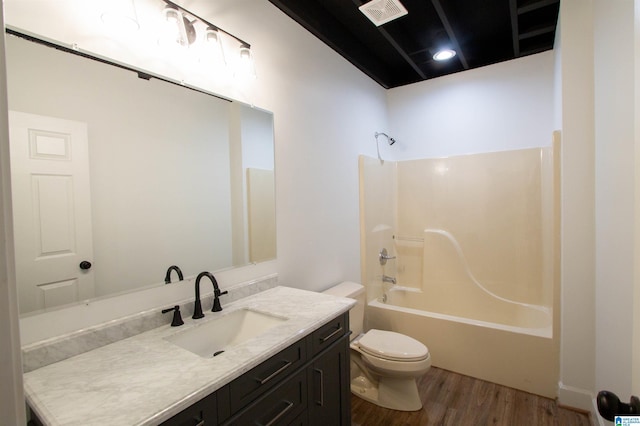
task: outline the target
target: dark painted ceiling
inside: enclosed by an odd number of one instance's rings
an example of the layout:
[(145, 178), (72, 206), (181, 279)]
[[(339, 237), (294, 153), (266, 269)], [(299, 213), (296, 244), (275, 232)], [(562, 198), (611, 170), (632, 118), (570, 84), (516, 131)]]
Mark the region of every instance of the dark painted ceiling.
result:
[[(368, 1), (352, 0), (269, 0), (301, 25), (385, 88), (391, 88), (508, 60), (552, 49), (554, 40), (559, 8), (559, 0), (399, 0), (409, 13), (378, 27), (357, 8)], [(455, 49), (458, 55), (446, 62), (438, 62), (431, 58), (442, 47)], [(387, 2), (391, 0), (373, 0)]]

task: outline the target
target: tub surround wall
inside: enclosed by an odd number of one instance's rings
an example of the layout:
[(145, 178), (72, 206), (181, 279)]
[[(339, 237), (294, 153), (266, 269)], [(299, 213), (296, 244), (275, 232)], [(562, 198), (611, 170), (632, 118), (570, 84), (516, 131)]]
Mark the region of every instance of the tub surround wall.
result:
[[(552, 157), (559, 154), (559, 142), (550, 147), (534, 148), (433, 159), (412, 160), (381, 164), (378, 160), (361, 158), (361, 185), (363, 268), (369, 301), (366, 327), (387, 329), (409, 335), (425, 344), (433, 355), (433, 365), (549, 397), (556, 397), (559, 369), (558, 316), (553, 314), (556, 270), (558, 211), (555, 203), (559, 170)], [(383, 265), (377, 260), (381, 247), (392, 248), (390, 255), (398, 257)], [(396, 277), (397, 285), (382, 283), (382, 275)]]
[[(363, 276), (370, 287), (380, 287), (382, 275), (395, 277), (399, 286), (426, 292), (434, 291), (441, 293), (448, 290), (439, 287), (448, 283), (483, 288), (499, 297), (513, 301), (552, 308), (554, 283), (553, 271), (554, 183), (558, 177), (554, 175), (553, 147), (545, 147), (440, 158), (390, 162), (364, 157), (360, 157), (362, 221)], [(383, 247), (398, 258), (381, 265), (377, 255)], [(369, 298), (378, 297), (380, 292), (374, 289)]]
[[(444, 283), (465, 283), (474, 286), (465, 269), (486, 289), (503, 298), (536, 305), (552, 306), (552, 279), (550, 267), (544, 264), (544, 252), (549, 250), (551, 230), (552, 180), (551, 147), (456, 156), (444, 158), (401, 161), (397, 163), (397, 225), (395, 248), (401, 252), (395, 265), (399, 285), (420, 288), (426, 292), (437, 289)], [(458, 244), (460, 252), (455, 251)]]
[[(165, 305), (91, 327), (23, 346), (22, 350), (23, 358), (23, 369), (25, 373), (74, 356), (153, 329), (171, 323), (172, 313), (162, 314), (161, 309), (169, 307)], [(234, 286), (228, 289), (229, 293), (221, 298), (223, 308), (227, 304), (277, 286), (277, 275), (273, 275)], [(193, 313), (194, 297), (187, 300), (182, 300), (172, 305), (179, 305), (183, 319), (190, 317)], [(210, 311), (214, 294), (201, 288), (203, 311)], [(183, 284), (193, 288), (194, 284), (193, 280), (186, 280)]]

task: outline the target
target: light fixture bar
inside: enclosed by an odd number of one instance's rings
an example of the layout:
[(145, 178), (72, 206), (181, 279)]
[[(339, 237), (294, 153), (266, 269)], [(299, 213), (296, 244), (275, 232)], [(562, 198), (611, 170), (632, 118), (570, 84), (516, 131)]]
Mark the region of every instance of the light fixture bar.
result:
[(51, 41), (42, 39), (30, 34), (24, 33), (20, 30), (7, 27), (4, 33), (51, 48), (104, 64), (135, 73), (140, 78), (146, 80), (150, 80), (151, 78), (196, 92), (210, 96), (231, 103), (233, 100), (212, 92), (193, 86), (184, 84), (184, 82), (178, 81), (156, 74), (150, 74), (146, 71), (142, 70), (100, 57), (94, 55), (75, 48), (69, 47), (68, 45), (55, 43)]
[(163, 0), (166, 4), (172, 7), (176, 8), (180, 11), (187, 14), (196, 19), (200, 21), (206, 25), (214, 28), (237, 41), (242, 45), (250, 49), (250, 44), (236, 36), (213, 24), (204, 19), (188, 10), (187, 10), (173, 2), (169, 0)]

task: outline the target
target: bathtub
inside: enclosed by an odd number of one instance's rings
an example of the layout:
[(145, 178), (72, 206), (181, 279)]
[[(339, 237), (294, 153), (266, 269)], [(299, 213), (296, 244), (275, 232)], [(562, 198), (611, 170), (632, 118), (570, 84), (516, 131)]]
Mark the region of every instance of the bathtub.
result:
[(399, 332), (419, 340), (429, 348), (434, 366), (550, 398), (557, 396), (559, 366), (557, 336), (553, 336), (552, 317), (549, 309), (539, 306), (505, 302), (501, 300), (482, 300), (479, 305), (483, 308), (472, 310), (475, 298), (462, 302), (459, 298), (448, 305), (439, 297), (409, 288), (394, 287), (381, 297), (368, 302), (366, 311), (367, 329), (375, 328)]
[(527, 335), (552, 338), (552, 320), (551, 309), (547, 307), (510, 301), (485, 292), (476, 287), (458, 283), (449, 283), (447, 291), (424, 292), (411, 288), (396, 286), (392, 288), (384, 294), (380, 301), (387, 304), (391, 308), (402, 308), (415, 314), (419, 314), (426, 310), (433, 318), (451, 321), (461, 321), (481, 327), (493, 328)]

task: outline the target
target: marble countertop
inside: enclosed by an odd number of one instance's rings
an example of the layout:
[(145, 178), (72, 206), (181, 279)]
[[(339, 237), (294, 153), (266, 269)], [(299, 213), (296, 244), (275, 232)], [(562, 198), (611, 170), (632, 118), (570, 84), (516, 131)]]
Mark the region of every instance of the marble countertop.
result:
[[(336, 316), (347, 311), (354, 304), (354, 300), (286, 287), (277, 287), (226, 305), (223, 298), (223, 311), (217, 313), (205, 312), (205, 319), (191, 320), (189, 312), (182, 312), (185, 325), (178, 327), (163, 326), (24, 374), (25, 394), (29, 405), (46, 425), (54, 426), (63, 425), (155, 425), (169, 418), (223, 386), (313, 331)], [(262, 334), (230, 348), (214, 358), (202, 358), (165, 340), (169, 336), (244, 307), (289, 319)]]

